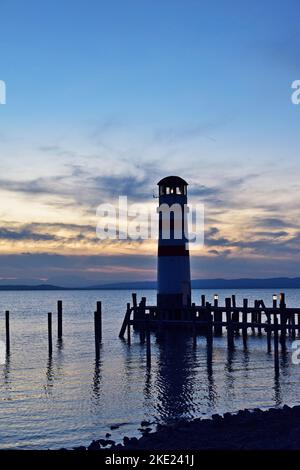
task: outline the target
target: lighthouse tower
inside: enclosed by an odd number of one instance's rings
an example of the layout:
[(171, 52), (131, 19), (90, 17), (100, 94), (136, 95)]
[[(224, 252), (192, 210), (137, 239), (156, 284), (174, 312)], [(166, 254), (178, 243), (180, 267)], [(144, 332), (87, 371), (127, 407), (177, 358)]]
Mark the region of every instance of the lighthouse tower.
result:
[(159, 308), (177, 311), (183, 308), (191, 305), (191, 289), (189, 252), (187, 236), (187, 190), (188, 182), (177, 176), (168, 176), (158, 182), (159, 190), (159, 227), (158, 250), (158, 283), (157, 304)]

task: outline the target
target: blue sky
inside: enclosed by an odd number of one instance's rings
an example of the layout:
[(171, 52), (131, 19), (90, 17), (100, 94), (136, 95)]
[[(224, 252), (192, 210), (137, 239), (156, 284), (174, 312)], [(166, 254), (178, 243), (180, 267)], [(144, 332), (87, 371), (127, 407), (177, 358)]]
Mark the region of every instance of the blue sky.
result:
[[(194, 277), (221, 277), (288, 275), (299, 275), (298, 260), (299, 143), (300, 107), (291, 104), (291, 82), (300, 78), (299, 37), (300, 4), (296, 0), (280, 1), (203, 1), (197, 0), (128, 1), (39, 1), (1, 0), (0, 56), (0, 78), (7, 84), (7, 104), (0, 107), (0, 213), (2, 229), (0, 233), (0, 279), (23, 279), (74, 280), (79, 282), (123, 280), (137, 276), (147, 279), (155, 278), (155, 251), (153, 247), (103, 247), (93, 239), (97, 203), (116, 198), (121, 187), (134, 200), (148, 201), (159, 178), (168, 174), (179, 174), (189, 180), (190, 189), (205, 206), (207, 243), (203, 252), (196, 255), (192, 265)], [(49, 262), (49, 255), (60, 260), (57, 265)], [(32, 267), (28, 260), (28, 252), (35, 261)]]

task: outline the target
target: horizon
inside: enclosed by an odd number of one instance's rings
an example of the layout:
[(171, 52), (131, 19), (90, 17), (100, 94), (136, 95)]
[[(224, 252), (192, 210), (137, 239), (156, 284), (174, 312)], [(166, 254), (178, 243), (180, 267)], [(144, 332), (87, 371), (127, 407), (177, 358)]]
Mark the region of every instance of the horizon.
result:
[(18, 3), (18, 18), (15, 1), (3, 2), (1, 9), (4, 21), (0, 31), (1, 79), (6, 83), (6, 104), (0, 106), (1, 175), (0, 180), (0, 280), (76, 285), (156, 279), (156, 240), (101, 242), (96, 236), (96, 207), (102, 203), (115, 203), (120, 195), (127, 195), (130, 203), (139, 202), (154, 210), (153, 194), (158, 180), (170, 174), (178, 174), (189, 182), (189, 202), (203, 203), (205, 208), (205, 242), (203, 248), (191, 253), (192, 277), (210, 279), (222, 277), (292, 277), (299, 276), (300, 220), (299, 147), (300, 107), (291, 103), (292, 83), (300, 76), (296, 59), (300, 45), (298, 21), (300, 6), (296, 0), (289, 0), (284, 4), (254, 1), (250, 7), (237, 2), (190, 2), (189, 8), (179, 0), (167, 1), (154, 6), (149, 1), (126, 4), (116, 0), (107, 5), (91, 0), (88, 10), (83, 2), (51, 2), (40, 8), (36, 0), (31, 0), (22, 5)]
[[(25, 280), (22, 282), (16, 282), (0, 280), (0, 290), (56, 290), (106, 290), (104, 289), (115, 290), (122, 289), (126, 290), (143, 289), (157, 290), (157, 279), (140, 281), (134, 280), (130, 281), (112, 282), (76, 285), (67, 283), (59, 285), (51, 284), (47, 282), (36, 283), (34, 280)], [(206, 289), (221, 289), (233, 288), (237, 290), (242, 289), (291, 289), (300, 288), (300, 276), (298, 277), (284, 277), (262, 278), (237, 278), (227, 279), (222, 277), (209, 279), (200, 278), (191, 279), (191, 285), (193, 290)]]

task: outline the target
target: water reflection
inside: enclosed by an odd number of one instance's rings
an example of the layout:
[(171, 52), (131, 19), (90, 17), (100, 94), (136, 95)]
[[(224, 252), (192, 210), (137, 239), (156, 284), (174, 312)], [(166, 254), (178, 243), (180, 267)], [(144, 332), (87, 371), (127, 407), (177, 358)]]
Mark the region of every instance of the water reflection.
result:
[(96, 357), (95, 363), (94, 370), (92, 388), (92, 392), (93, 400), (97, 406), (98, 405), (100, 404), (101, 392), (101, 378), (102, 380), (101, 371), (102, 364), (100, 359)]
[[(146, 369), (146, 344), (140, 346), (139, 337), (132, 330), (131, 345), (118, 340), (121, 317), (120, 312), (126, 300), (126, 291), (102, 291), (101, 296), (105, 302), (105, 320), (103, 324), (103, 345), (99, 361), (95, 362), (93, 311), (99, 292), (69, 291), (62, 293), (65, 306), (65, 333), (64, 342), (53, 343), (53, 359), (46, 358), (46, 333), (44, 312), (49, 310), (49, 305), (56, 305), (57, 293), (53, 292), (3, 292), (1, 301), (15, 312), (12, 351), (1, 368), (0, 395), (1, 405), (0, 448), (16, 445), (29, 448), (57, 448), (88, 443), (95, 437), (102, 437), (111, 423), (128, 423), (125, 434), (134, 435), (142, 419), (160, 421), (181, 417), (198, 417), (202, 415), (249, 408), (299, 404), (298, 393), (300, 378), (300, 368), (291, 362), (290, 355), (280, 355), (280, 376), (274, 379), (274, 352), (267, 354), (267, 338), (248, 337), (248, 352), (244, 352), (242, 338), (236, 338), (236, 353), (227, 352), (227, 340), (225, 330), (223, 337), (215, 338), (212, 353), (208, 350), (205, 337), (198, 336), (193, 349), (193, 334), (180, 331), (179, 335), (162, 331), (156, 342), (152, 334), (152, 370)], [(263, 292), (241, 292), (239, 297), (264, 298)], [(155, 302), (156, 293), (142, 292), (138, 295), (149, 295), (149, 303)], [(295, 307), (300, 305), (300, 291), (294, 291)], [(228, 292), (223, 291), (223, 297), (228, 297)]]
[(245, 375), (246, 379), (249, 375), (248, 373), (250, 369), (249, 364), (250, 366), (250, 354), (248, 349), (246, 348), (244, 348), (242, 352), (242, 364), (245, 371)]
[(147, 407), (147, 403), (151, 405), (152, 401), (152, 393), (151, 393), (153, 385), (152, 382), (152, 376), (151, 369), (147, 368), (146, 371), (145, 378), (144, 395), (146, 407)]
[(227, 360), (225, 366), (225, 377), (226, 397), (227, 399), (233, 401), (235, 398), (235, 393), (234, 389), (235, 377), (233, 366), (236, 351), (231, 349), (227, 349)]
[(47, 362), (46, 371), (46, 384), (44, 388), (45, 388), (45, 393), (47, 396), (51, 396), (52, 394), (54, 376), (53, 365), (53, 358), (51, 354), (48, 358)]
[(213, 356), (212, 351), (211, 351), (209, 346), (208, 345), (207, 352), (207, 373), (208, 395), (208, 408), (213, 410), (215, 407), (217, 399), (217, 393), (214, 379), (213, 370)]
[(5, 384), (7, 389), (10, 389), (11, 382), (10, 377), (10, 368), (11, 364), (10, 361), (11, 357), (9, 352), (7, 352), (6, 355), (5, 362), (3, 370), (4, 374), (4, 384)]
[(62, 338), (58, 338), (60, 339), (57, 339), (57, 350), (59, 354), (63, 352), (64, 347), (64, 343)]
[(275, 375), (274, 378), (274, 388), (273, 386), (274, 392), (274, 401), (276, 406), (280, 406), (282, 403), (282, 394), (280, 381), (279, 377)]
[(289, 358), (289, 353), (287, 349), (287, 348), (281, 350), (280, 363), (280, 365), (283, 375), (287, 376), (288, 374), (289, 376), (289, 365), (290, 367)]
[(157, 410), (161, 419), (165, 421), (169, 421), (183, 416), (188, 417), (192, 416), (194, 388), (196, 372), (196, 356), (192, 353), (191, 340), (190, 334), (183, 331), (179, 332), (173, 331), (166, 331), (163, 340), (158, 340), (158, 364), (156, 382), (157, 380), (158, 394)]

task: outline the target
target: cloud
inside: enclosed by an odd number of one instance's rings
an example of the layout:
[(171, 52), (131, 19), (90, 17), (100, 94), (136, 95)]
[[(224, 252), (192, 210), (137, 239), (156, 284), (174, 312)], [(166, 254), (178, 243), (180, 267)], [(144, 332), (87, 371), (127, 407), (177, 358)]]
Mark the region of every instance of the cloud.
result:
[(0, 278), (5, 279), (11, 278), (18, 279), (24, 279), (29, 278), (33, 280), (47, 279), (47, 283), (57, 284), (65, 286), (81, 286), (118, 280), (122, 281), (141, 279), (155, 279), (156, 275), (156, 260), (155, 256), (136, 255), (127, 256), (121, 255), (114, 256), (98, 255), (87, 256), (81, 255), (65, 255), (45, 253), (24, 253), (15, 255), (0, 255)]
[(199, 123), (195, 123), (184, 125), (179, 126), (181, 127), (166, 127), (158, 129), (154, 132), (153, 138), (155, 142), (162, 144), (177, 144), (184, 141), (193, 139), (202, 138), (215, 142), (216, 140), (215, 135), (214, 137), (215, 132), (227, 125), (229, 121), (229, 117), (221, 119)]
[(13, 192), (18, 192), (32, 194), (57, 194), (58, 187), (57, 184), (62, 182), (65, 178), (62, 176), (55, 176), (53, 177), (48, 177), (46, 178), (42, 177), (30, 180), (22, 180), (4, 179), (0, 179), (0, 189)]
[(268, 228), (273, 228), (275, 229), (280, 228), (291, 227), (295, 226), (295, 225), (282, 219), (274, 217), (256, 217), (254, 220), (255, 225), (258, 226)]
[(35, 241), (57, 241), (58, 237), (55, 235), (44, 233), (38, 233), (34, 232), (29, 229), (9, 230), (1, 227), (0, 232), (0, 240), (19, 241), (24, 241), (28, 240)]

